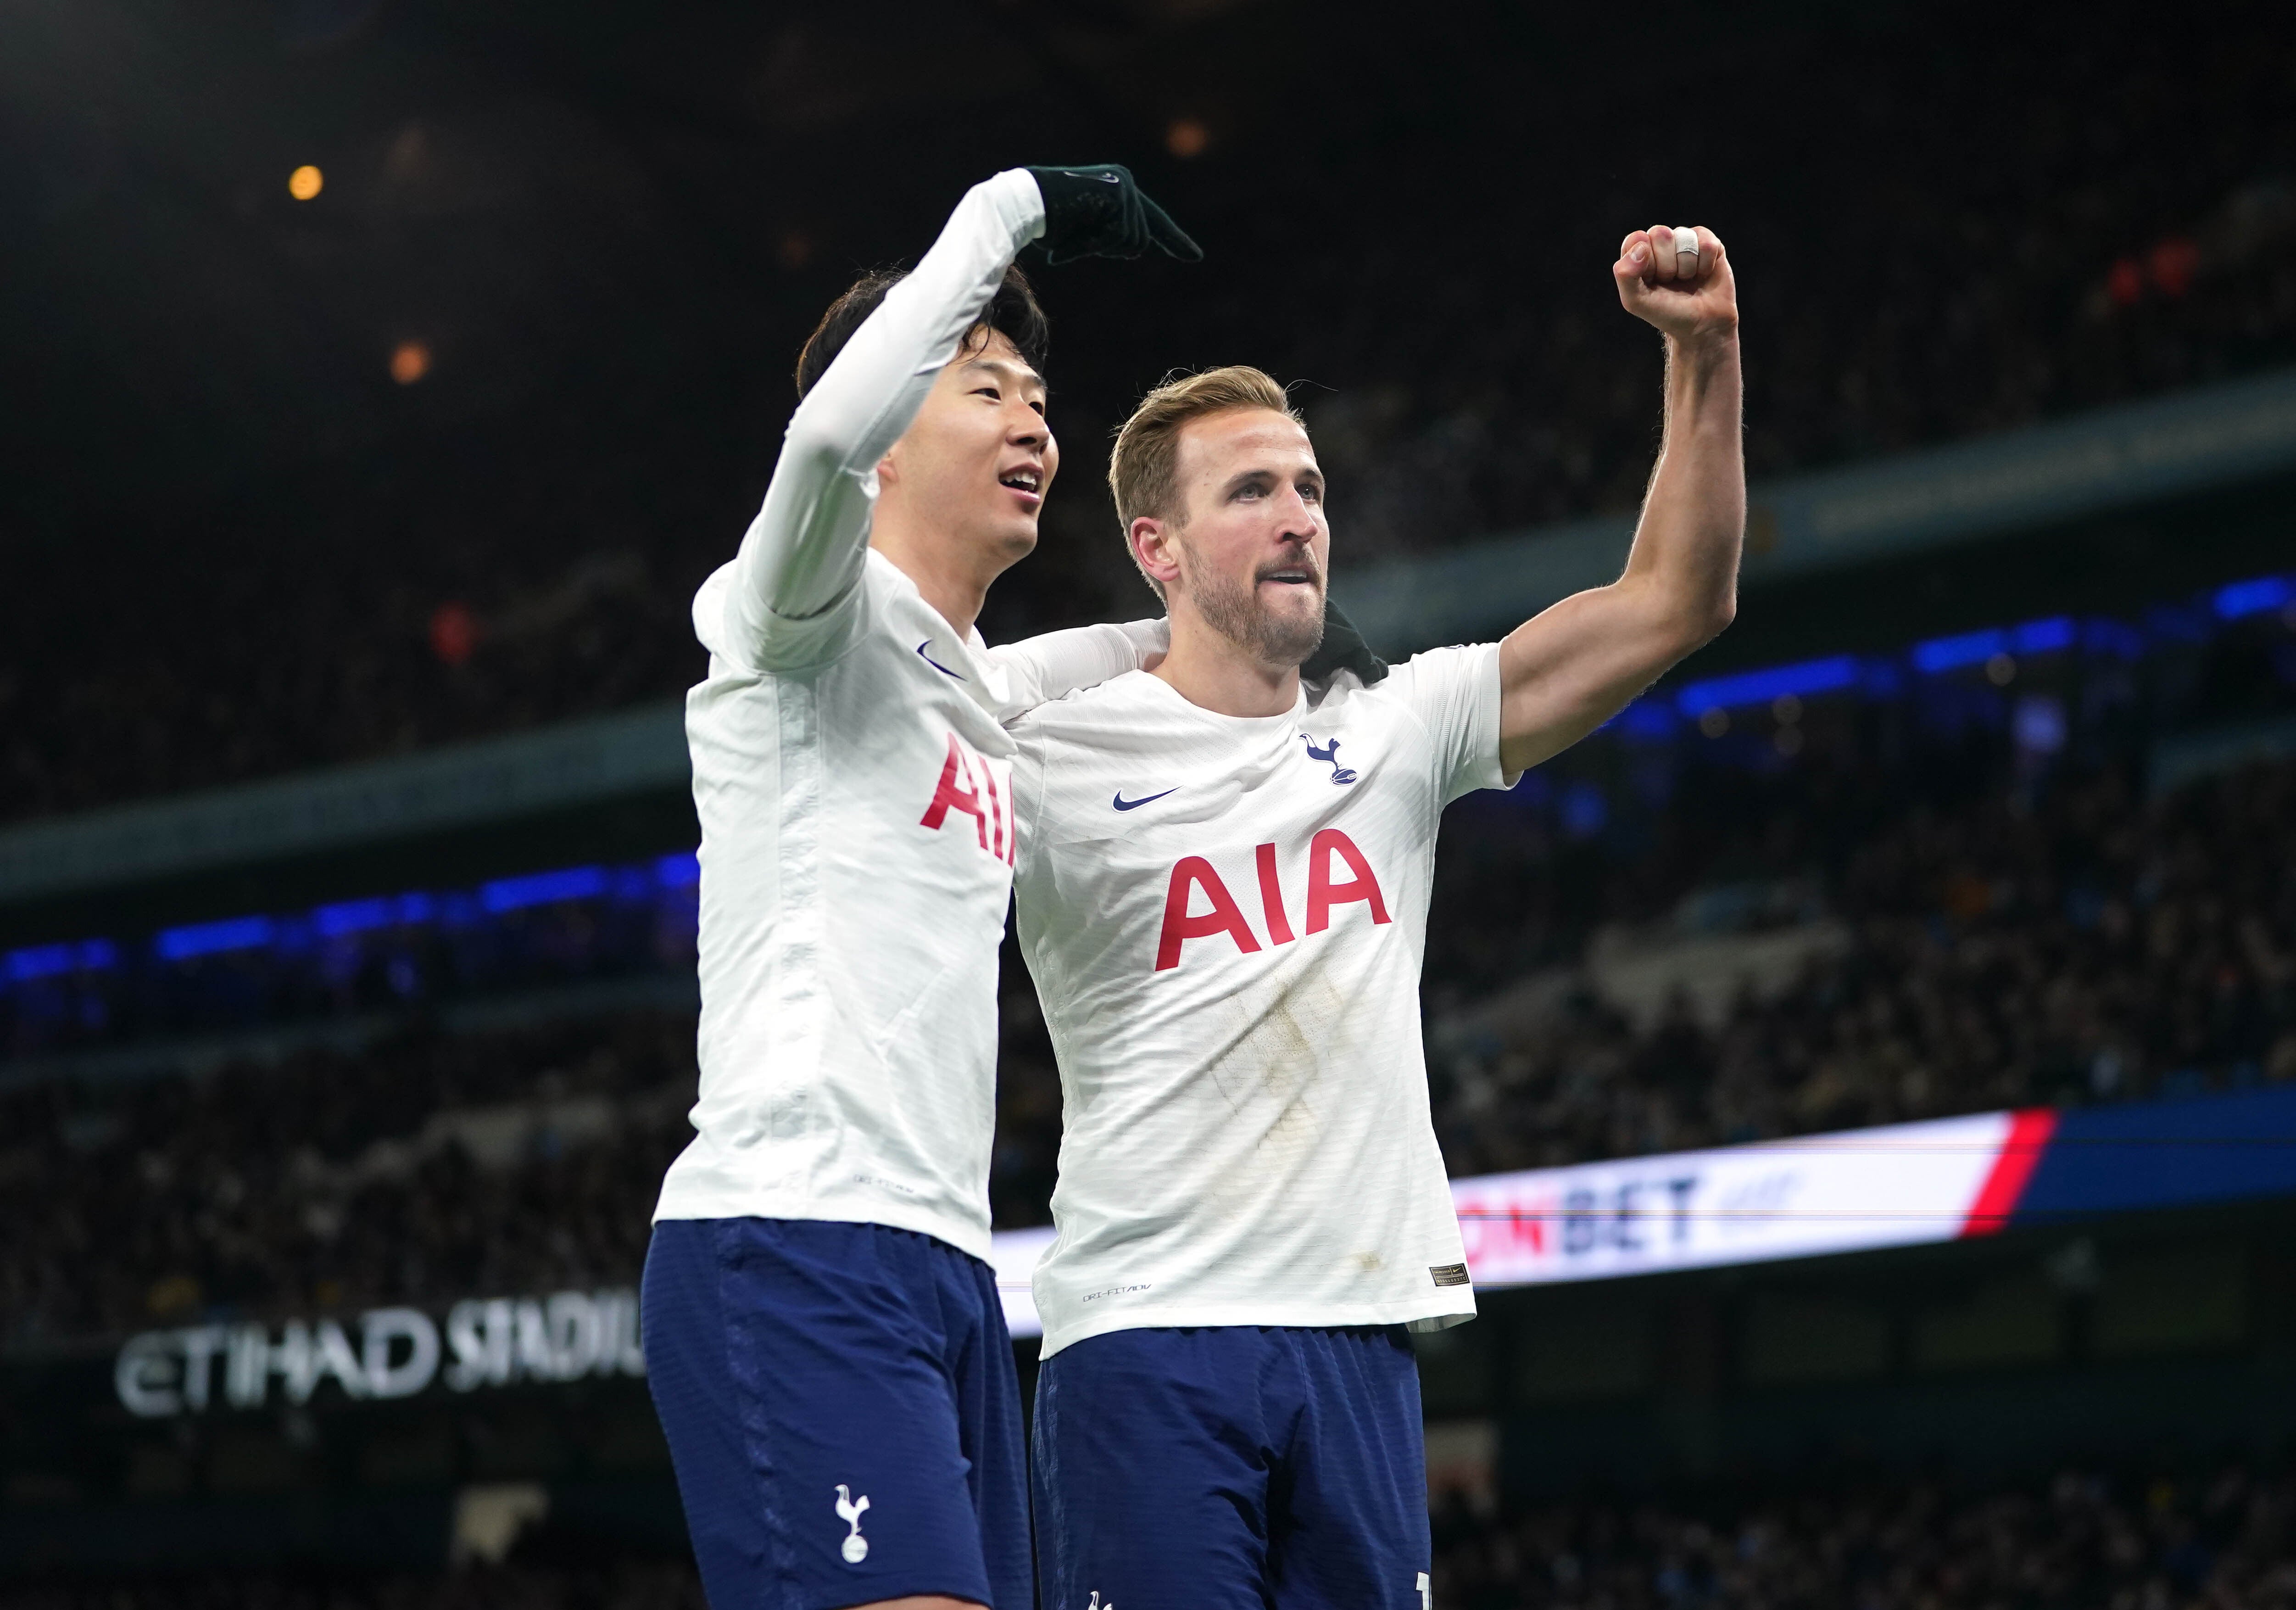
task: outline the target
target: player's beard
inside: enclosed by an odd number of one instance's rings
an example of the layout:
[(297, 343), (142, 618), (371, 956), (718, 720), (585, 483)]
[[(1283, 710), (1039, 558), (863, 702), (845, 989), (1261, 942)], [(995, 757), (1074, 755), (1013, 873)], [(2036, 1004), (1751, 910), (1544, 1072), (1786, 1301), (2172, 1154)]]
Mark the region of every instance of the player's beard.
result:
[(1198, 610), (1208, 625), (1265, 665), (1289, 668), (1304, 663), (1320, 645), (1324, 630), (1322, 585), (1316, 583), (1316, 606), (1311, 615), (1283, 617), (1267, 609), (1259, 597), (1257, 576), (1242, 584), (1226, 577), (1198, 577), (1191, 590)]

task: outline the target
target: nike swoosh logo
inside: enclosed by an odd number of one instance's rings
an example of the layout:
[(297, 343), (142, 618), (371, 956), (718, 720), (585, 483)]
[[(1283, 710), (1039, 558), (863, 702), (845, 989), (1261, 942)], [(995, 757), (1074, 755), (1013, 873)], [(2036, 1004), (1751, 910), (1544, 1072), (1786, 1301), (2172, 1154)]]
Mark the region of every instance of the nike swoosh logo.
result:
[(1113, 797), (1113, 808), (1119, 811), (1128, 811), (1168, 796), (1170, 793), (1177, 792), (1176, 788), (1152, 795), (1129, 801), (1125, 800), (1119, 790)]
[(944, 674), (958, 680), (967, 680), (964, 677), (935, 661), (924, 652), (931, 641), (928, 638), (917, 645), (915, 651), (925, 662)]

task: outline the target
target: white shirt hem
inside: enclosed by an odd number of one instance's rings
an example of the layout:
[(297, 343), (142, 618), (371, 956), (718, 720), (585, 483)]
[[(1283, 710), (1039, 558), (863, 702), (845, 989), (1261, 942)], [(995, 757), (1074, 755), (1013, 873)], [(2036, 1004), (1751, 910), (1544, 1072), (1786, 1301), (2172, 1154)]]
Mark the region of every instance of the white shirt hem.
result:
[(665, 1191), (652, 1221), (754, 1218), (787, 1220), (874, 1224), (928, 1236), (985, 1263), (991, 1262), (991, 1236), (988, 1228), (953, 1225), (945, 1214), (897, 1202), (827, 1204), (784, 1194), (764, 1192), (718, 1192), (690, 1190)]
[(1319, 1328), (1396, 1325), (1444, 1317), (1458, 1323), (1474, 1318), (1476, 1310), (1472, 1287), (1456, 1289), (1454, 1295), (1430, 1300), (1416, 1297), (1374, 1303), (1336, 1304), (1317, 1302), (1297, 1303), (1185, 1303), (1160, 1307), (1134, 1307), (1088, 1320), (1046, 1329), (1040, 1355), (1044, 1359), (1078, 1343), (1123, 1329), (1259, 1327)]

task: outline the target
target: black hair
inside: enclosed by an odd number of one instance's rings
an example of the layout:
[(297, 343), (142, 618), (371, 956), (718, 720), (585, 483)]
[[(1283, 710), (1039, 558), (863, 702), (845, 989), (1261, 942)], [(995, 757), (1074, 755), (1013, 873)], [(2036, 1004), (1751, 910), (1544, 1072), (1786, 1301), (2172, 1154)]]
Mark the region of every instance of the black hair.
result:
[[(878, 270), (866, 274), (831, 305), (800, 352), (794, 374), (800, 398), (812, 389), (855, 332), (879, 306), (889, 290), (906, 276), (906, 270)], [(963, 349), (970, 349), (991, 332), (1004, 333), (1017, 350), (1040, 374), (1044, 371), (1049, 342), (1049, 323), (1021, 267), (1010, 266), (990, 304), (965, 338)]]

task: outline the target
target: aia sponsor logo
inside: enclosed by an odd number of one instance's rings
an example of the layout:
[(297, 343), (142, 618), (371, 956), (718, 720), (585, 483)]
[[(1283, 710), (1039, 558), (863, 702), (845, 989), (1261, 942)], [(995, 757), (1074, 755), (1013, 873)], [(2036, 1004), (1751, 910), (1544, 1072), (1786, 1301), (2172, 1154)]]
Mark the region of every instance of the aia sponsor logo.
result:
[(979, 848), (1010, 866), (1013, 861), (1014, 834), (1009, 768), (982, 756), (953, 733), (948, 735), (947, 754), (932, 798), (921, 820), (921, 826), (935, 832), (942, 830), (952, 812), (971, 817)]
[[(1182, 858), (1171, 870), (1154, 971), (1177, 967), (1188, 941), (1226, 937), (1240, 955), (1262, 950), (1259, 936), (1211, 862), (1199, 855)], [(1390, 922), (1382, 888), (1367, 858), (1341, 829), (1325, 828), (1314, 834), (1307, 851), (1304, 932), (1312, 936), (1330, 927), (1336, 908), (1357, 903), (1364, 904), (1374, 926)], [(1255, 858), (1262, 919), (1270, 946), (1294, 942), (1275, 843), (1257, 845)]]

